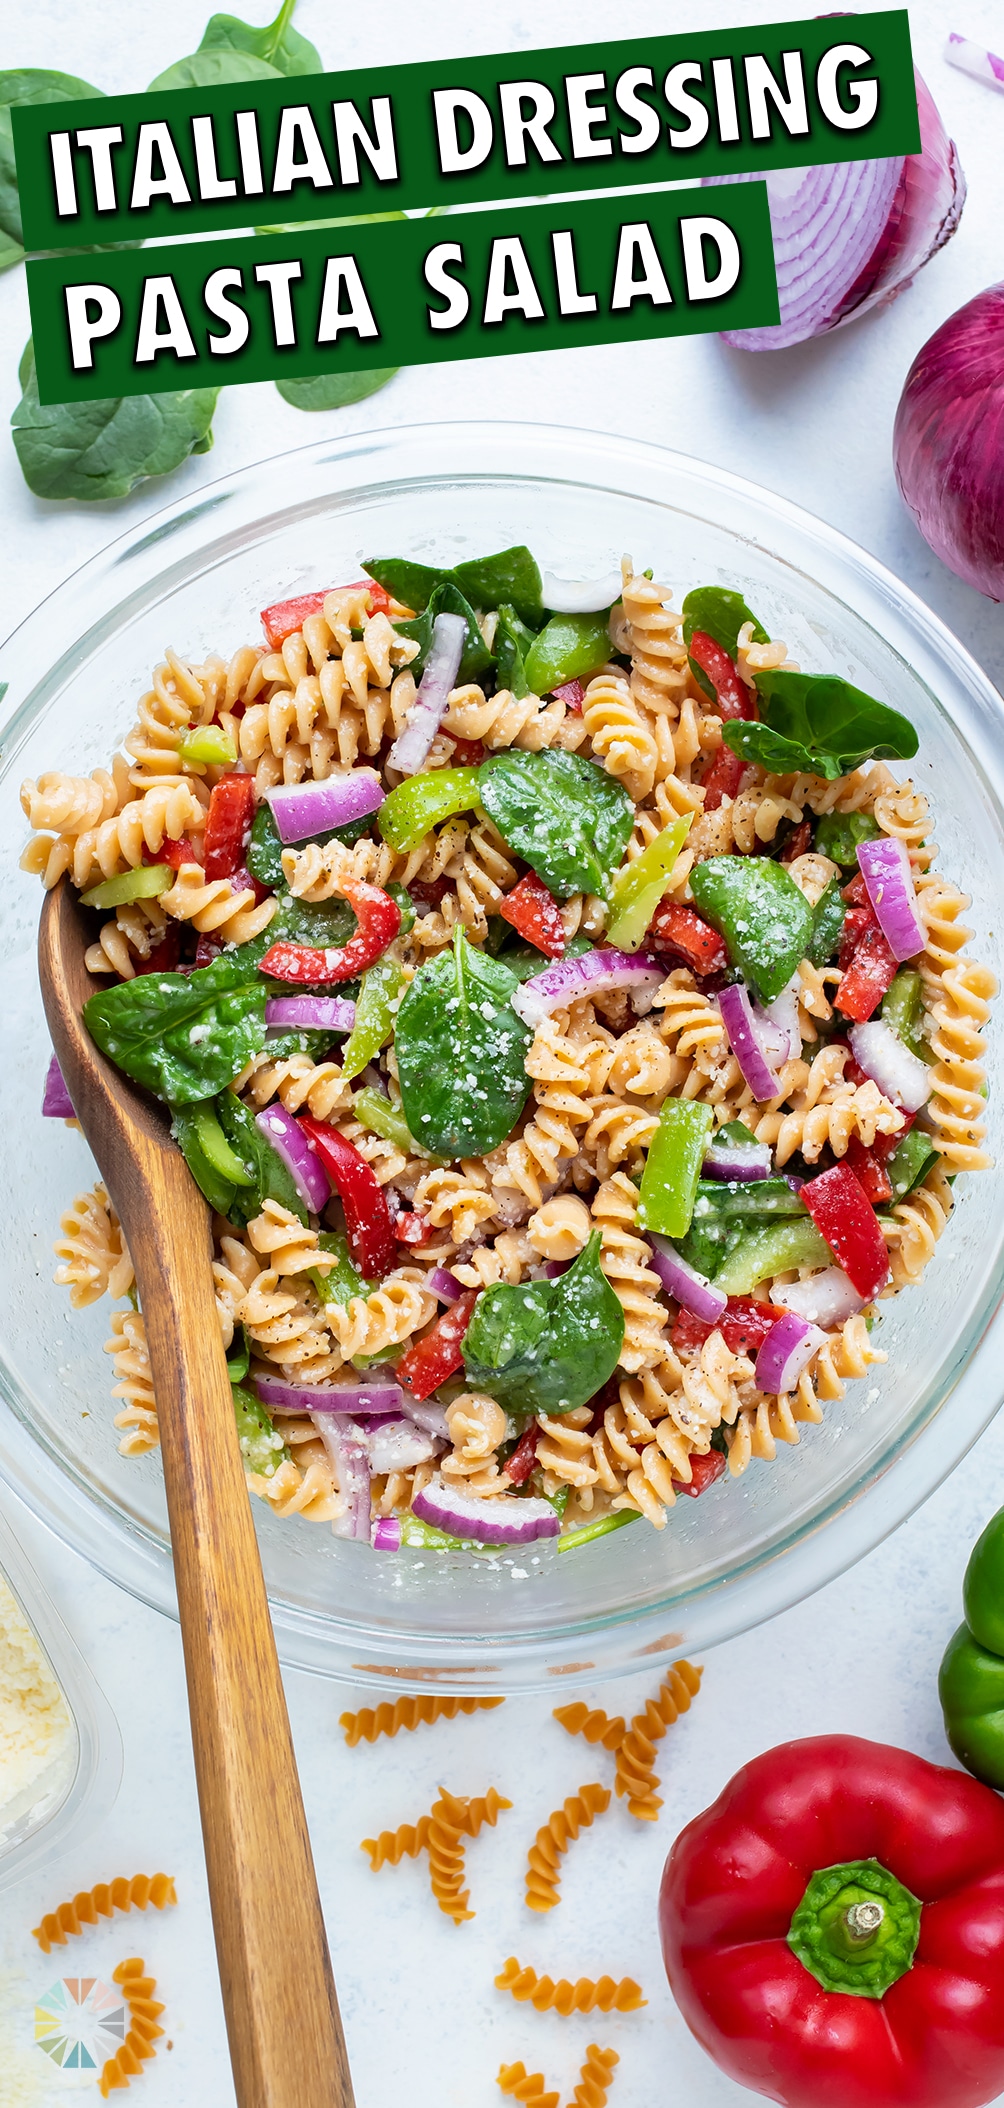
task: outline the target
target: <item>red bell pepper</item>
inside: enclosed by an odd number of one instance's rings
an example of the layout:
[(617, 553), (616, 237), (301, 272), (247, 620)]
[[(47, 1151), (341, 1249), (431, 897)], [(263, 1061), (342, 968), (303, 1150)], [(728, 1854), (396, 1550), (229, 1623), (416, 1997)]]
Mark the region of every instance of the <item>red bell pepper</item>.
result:
[(690, 1458), (691, 1474), (690, 1483), (674, 1480), (675, 1490), (681, 1495), (696, 1498), (720, 1477), (726, 1470), (727, 1458), (721, 1450), (712, 1449), (702, 1455), (692, 1454)]
[(728, 952), (723, 937), (693, 909), (678, 903), (664, 900), (658, 907), (647, 932), (646, 943), (658, 950), (668, 950), (683, 958), (695, 973), (702, 976), (722, 970), (728, 965)]
[(381, 889), (359, 880), (345, 879), (340, 889), (357, 915), (357, 929), (345, 946), (321, 949), (279, 940), (266, 952), (259, 965), (259, 972), (289, 982), (309, 985), (330, 984), (354, 979), (379, 958), (400, 930), (401, 912), (396, 902)]
[(144, 847), (143, 856), (143, 865), (167, 864), (176, 871), (186, 864), (197, 864), (200, 860), (189, 837), (185, 835), (179, 839), (165, 838), (159, 850), (152, 851)]
[(204, 848), (204, 866), (207, 879), (228, 878), (244, 864), (256, 805), (254, 778), (248, 775), (226, 774), (219, 779), (211, 793), (206, 824)]
[(393, 1219), (394, 1232), (397, 1242), (410, 1246), (421, 1246), (433, 1233), (433, 1227), (429, 1218), (420, 1212), (402, 1209)]
[[(328, 593), (332, 587), (278, 603), (260, 612), (267, 644), (271, 650), (278, 650), (287, 637), (302, 627), (303, 622), (312, 615), (321, 612)], [(389, 594), (373, 580), (362, 580), (340, 590), (356, 590), (364, 586), (368, 592), (370, 613), (387, 612), (391, 604)]]
[(419, 1400), (425, 1400), (444, 1382), (461, 1368), (463, 1363), (462, 1345), (480, 1290), (466, 1290), (439, 1318), (429, 1332), (406, 1349), (396, 1366), (395, 1378)]
[(520, 933), (526, 941), (550, 958), (561, 957), (566, 947), (566, 937), (558, 904), (542, 880), (531, 871), (519, 882), (503, 900), (499, 909), (500, 916)]
[[(878, 924), (872, 921), (862, 934), (843, 973), (834, 997), (835, 1007), (845, 1016), (856, 1022), (862, 1022), (870, 1018), (891, 985), (899, 968), (899, 964)], [(863, 912), (851, 909), (851, 915)]]
[(505, 1470), (512, 1484), (519, 1485), (524, 1484), (531, 1474), (535, 1466), (537, 1446), (541, 1431), (536, 1420), (521, 1436), (505, 1465)]
[(835, 1257), (860, 1295), (871, 1300), (887, 1282), (890, 1271), (887, 1252), (879, 1223), (854, 1170), (844, 1161), (802, 1184), (800, 1197)]
[(838, 962), (842, 973), (847, 969), (862, 939), (868, 930), (878, 928), (871, 908), (852, 907), (846, 912), (840, 936)]
[(679, 1352), (700, 1349), (716, 1328), (721, 1332), (726, 1344), (733, 1353), (745, 1353), (754, 1358), (763, 1341), (784, 1312), (750, 1296), (730, 1297), (722, 1317), (713, 1324), (701, 1320), (688, 1311), (680, 1309), (672, 1331), (672, 1344)]
[(975, 1780), (904, 1751), (842, 1734), (788, 1743), (757, 1757), (738, 1772), (714, 1804), (685, 1828), (672, 1847), (662, 1878), (659, 1912), (664, 1960), (673, 1993), (689, 2029), (729, 2078), (787, 2108), (980, 2108), (1004, 2090), (1004, 1808), (998, 1796)]
[(736, 664), (722, 646), (706, 633), (694, 632), (688, 647), (689, 657), (704, 673), (715, 691), (717, 708), (723, 719), (757, 720), (758, 715), (756, 695), (741, 678)]
[(485, 757), (486, 750), (483, 741), (460, 738), (455, 738), (451, 766), (460, 767), (479, 767)]
[(873, 1204), (892, 1198), (892, 1186), (885, 1167), (914, 1122), (915, 1115), (903, 1113), (901, 1126), (895, 1133), (885, 1135), (877, 1133), (873, 1143), (866, 1147), (858, 1134), (851, 1134), (844, 1160), (855, 1174), (869, 1202)]
[(809, 820), (803, 820), (795, 829), (782, 851), (779, 861), (786, 866), (808, 852), (812, 844), (812, 828)]
[(708, 812), (718, 810), (726, 796), (732, 801), (737, 795), (746, 766), (746, 762), (723, 743), (716, 753), (703, 778), (704, 800), (703, 811)]
[(842, 898), (853, 907), (871, 909), (871, 903), (864, 881), (863, 874), (859, 871), (841, 890)]
[(136, 976), (157, 972), (171, 972), (177, 969), (180, 953), (181, 927), (177, 921), (171, 921), (158, 945), (153, 948), (146, 959), (136, 958), (134, 969)]
[(210, 934), (200, 934), (197, 941), (194, 966), (199, 970), (211, 964), (215, 958), (219, 956), (223, 948), (221, 942)]
[(413, 901), (434, 910), (439, 909), (446, 894), (450, 889), (450, 881), (444, 877), (434, 880), (426, 881), (414, 880), (408, 890)]
[(383, 1278), (397, 1262), (396, 1238), (387, 1199), (373, 1172), (358, 1150), (332, 1126), (305, 1114), (298, 1123), (305, 1138), (316, 1153), (342, 1203), (350, 1255), (359, 1272), (366, 1278)]

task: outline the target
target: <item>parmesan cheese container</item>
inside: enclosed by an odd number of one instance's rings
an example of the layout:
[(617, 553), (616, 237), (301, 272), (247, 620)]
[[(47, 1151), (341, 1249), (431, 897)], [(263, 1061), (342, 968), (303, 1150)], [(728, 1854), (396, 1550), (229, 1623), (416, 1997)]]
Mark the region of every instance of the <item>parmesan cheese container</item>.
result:
[(113, 1714), (2, 1513), (0, 1513), (0, 1890), (61, 1853), (71, 1833), (96, 1823), (112, 1805), (121, 1774), (121, 1741)]

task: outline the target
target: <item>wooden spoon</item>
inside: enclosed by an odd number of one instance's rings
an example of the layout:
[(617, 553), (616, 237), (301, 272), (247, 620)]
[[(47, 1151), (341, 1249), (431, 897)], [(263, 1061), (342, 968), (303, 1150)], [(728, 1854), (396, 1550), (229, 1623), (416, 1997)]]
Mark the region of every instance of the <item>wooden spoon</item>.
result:
[(156, 1397), (211, 1903), (236, 2093), (240, 2108), (353, 2108), (353, 2095), (267, 1599), (243, 1470), (212, 1282), (210, 1216), (159, 1107), (100, 1056), (81, 1020), (82, 1005), (96, 987), (83, 963), (87, 934), (75, 894), (65, 876), (44, 903), (39, 936), (39, 972), (50, 1034), (74, 1107), (118, 1213), (134, 1263)]

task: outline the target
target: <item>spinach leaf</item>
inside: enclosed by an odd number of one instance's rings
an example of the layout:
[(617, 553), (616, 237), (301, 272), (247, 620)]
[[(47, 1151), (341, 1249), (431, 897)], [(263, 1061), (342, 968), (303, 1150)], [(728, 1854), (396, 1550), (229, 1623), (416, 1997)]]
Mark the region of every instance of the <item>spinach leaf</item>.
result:
[(807, 771), (831, 780), (851, 771), (867, 758), (911, 758), (917, 751), (919, 737), (909, 720), (837, 676), (807, 674), (779, 668), (757, 676), (757, 691), (766, 709), (763, 723), (734, 720), (723, 727), (723, 736), (732, 751), (779, 774)]
[(257, 809), (252, 825), (246, 860), (248, 870), (261, 884), (276, 890), (286, 890), (286, 881), (281, 862), (283, 846), (270, 806), (263, 799)]
[[(737, 656), (739, 630), (748, 622), (753, 623), (752, 640), (758, 643), (769, 642), (768, 635), (740, 594), (721, 587), (695, 588), (686, 595), (682, 604), (684, 640), (688, 648), (695, 631), (710, 636), (733, 660)], [(715, 688), (706, 672), (690, 657), (690, 669), (702, 690), (713, 702), (717, 700)]]
[(419, 680), (430, 648), (435, 617), (442, 611), (462, 615), (467, 622), (467, 637), (458, 673), (458, 684), (474, 681), (493, 663), (493, 655), (485, 643), (471, 607), (458, 587), (448, 581), (436, 586), (423, 613), (413, 618), (394, 621), (394, 627), (400, 635), (416, 639), (420, 646), (419, 654), (410, 664), (409, 670)]
[(454, 947), (420, 968), (405, 993), (398, 1012), (395, 1044), (403, 1106), (409, 1130), (424, 1149), (449, 1158), (483, 1155), (506, 1139), (517, 1121), (531, 1088), (524, 1061), (533, 1036), (511, 1007), (511, 996), (518, 983), (503, 963), (470, 946), (461, 925), (456, 926)]
[(463, 1345), (465, 1372), (472, 1387), (489, 1393), (508, 1411), (561, 1413), (573, 1410), (595, 1395), (615, 1369), (623, 1343), (625, 1323), (622, 1306), (599, 1267), (600, 1233), (595, 1231), (572, 1266), (555, 1282), (541, 1281), (491, 1287), (478, 1299)]
[(779, 995), (803, 959), (813, 934), (813, 911), (785, 868), (767, 858), (723, 855), (698, 863), (691, 873), (691, 889), (699, 910), (725, 938), (730, 960), (755, 985), (766, 1002), (772, 1001)]
[(0, 272), (20, 261), (24, 257), (23, 234), (12, 135), (11, 108), (15, 106), (49, 104), (69, 100), (101, 97), (104, 92), (76, 76), (44, 69), (25, 68), (0, 70)]
[(536, 753), (513, 749), (488, 757), (478, 770), (481, 803), (511, 851), (529, 863), (559, 901), (579, 892), (605, 895), (611, 878), (622, 859), (634, 822), (634, 806), (624, 787), (597, 764), (556, 747)]
[(207, 451), (212, 444), (211, 424), (219, 391), (215, 388), (43, 406), (39, 404), (33, 356), (22, 362), (22, 398), (11, 418), (14, 444), (26, 483), (37, 496), (53, 499), (96, 500), (126, 496), (141, 481), (170, 472), (193, 453)]
[(211, 964), (190, 974), (152, 973), (99, 991), (84, 1004), (83, 1019), (97, 1046), (128, 1076), (171, 1104), (187, 1105), (223, 1090), (265, 1043), (266, 983), (253, 965), (223, 951)]
[(297, 1054), (308, 1054), (313, 1062), (321, 1062), (335, 1043), (331, 1031), (314, 1028), (285, 1028), (269, 1027), (266, 1036), (265, 1051), (272, 1060), (282, 1060)]
[(363, 400), (384, 387), (401, 369), (396, 367), (387, 369), (372, 369), (358, 372), (336, 373), (277, 381), (276, 386), (281, 397), (292, 406), (305, 411), (318, 412), (339, 409)]
[(199, 46), (200, 52), (215, 50), (233, 50), (251, 54), (267, 63), (287, 78), (323, 72), (321, 57), (315, 46), (291, 26), (296, 0), (284, 0), (276, 19), (263, 28), (257, 28), (229, 15), (222, 14), (211, 16)]
[(525, 670), (525, 659), (534, 641), (534, 634), (520, 619), (513, 607), (505, 604), (499, 608), (494, 641), (498, 689), (507, 688), (518, 701), (530, 693), (530, 687)]
[(882, 832), (872, 814), (861, 812), (843, 813), (835, 812), (821, 817), (816, 825), (815, 847), (818, 852), (835, 863), (848, 868), (858, 868), (858, 846), (863, 841), (878, 839)]
[(169, 66), (149, 83), (148, 92), (193, 88), (210, 88), (220, 85), (245, 81), (283, 77), (279, 68), (247, 50), (238, 49), (233, 46), (222, 46), (208, 49), (201, 49)]
[(284, 1163), (258, 1125), (250, 1109), (232, 1090), (223, 1089), (216, 1099), (217, 1117), (227, 1139), (253, 1175), (253, 1188), (236, 1188), (231, 1206), (224, 1211), (233, 1222), (242, 1227), (260, 1213), (265, 1199), (273, 1199), (294, 1214), (306, 1225), (308, 1217), (306, 1208)]
[(420, 613), (424, 612), (433, 593), (439, 585), (451, 580), (451, 572), (430, 567), (405, 558), (363, 559), (362, 569), (371, 576), (399, 603)]
[(364, 558), (362, 567), (396, 599), (420, 613), (425, 610), (437, 588), (448, 583), (457, 587), (471, 605), (485, 611), (511, 604), (520, 620), (538, 629), (544, 616), (540, 571), (529, 549), (521, 544), (492, 556), (462, 563), (454, 568), (426, 566), (406, 558)]
[(257, 1475), (272, 1477), (281, 1463), (289, 1461), (291, 1453), (257, 1394), (241, 1383), (234, 1382), (232, 1389), (238, 1436), (242, 1457), (248, 1469)]

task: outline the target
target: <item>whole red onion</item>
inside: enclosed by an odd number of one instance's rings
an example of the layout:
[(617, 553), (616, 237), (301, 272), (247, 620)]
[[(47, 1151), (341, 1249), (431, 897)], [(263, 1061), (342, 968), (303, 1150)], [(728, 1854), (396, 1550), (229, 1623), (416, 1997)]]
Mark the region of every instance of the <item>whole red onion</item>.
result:
[(900, 492), (919, 530), (939, 558), (958, 575), (993, 600), (1004, 600), (1004, 286), (1003, 282), (978, 295), (944, 323), (919, 352), (909, 372), (897, 412), (894, 429), (894, 464)]

